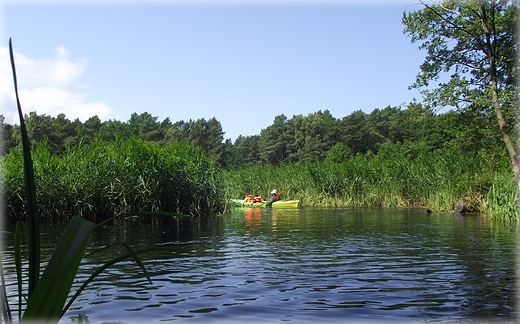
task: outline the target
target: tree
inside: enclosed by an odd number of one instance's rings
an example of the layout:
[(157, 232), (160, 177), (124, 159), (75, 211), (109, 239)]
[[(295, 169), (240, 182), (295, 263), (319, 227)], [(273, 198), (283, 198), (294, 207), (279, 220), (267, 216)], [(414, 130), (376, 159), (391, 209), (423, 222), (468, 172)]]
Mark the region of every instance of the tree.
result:
[(326, 156), (325, 161), (331, 163), (341, 163), (351, 158), (352, 154), (350, 150), (347, 146), (340, 142), (338, 142), (330, 148), (330, 149), (326, 154)]
[(47, 140), (52, 131), (52, 117), (46, 114), (40, 115), (33, 111), (30, 111), (28, 116), (26, 113), (24, 117), (27, 130), (28, 136), (31, 142), (31, 146), (33, 149), (35, 144)]
[(350, 148), (352, 155), (359, 153), (365, 154), (371, 151), (376, 153), (380, 146), (385, 140), (377, 131), (371, 122), (368, 115), (362, 111), (358, 110), (353, 112), (349, 115), (342, 118), (341, 123), (342, 124), (341, 129), (341, 141)]
[(235, 169), (252, 166), (258, 164), (260, 160), (259, 153), (259, 143), (260, 137), (259, 135), (245, 136), (239, 135), (229, 150), (229, 154), (225, 163), (227, 167), (231, 169)]
[(78, 136), (82, 142), (87, 143), (87, 144), (92, 142), (96, 137), (99, 132), (102, 123), (100, 119), (97, 115), (96, 115), (89, 118), (84, 122), (83, 126), (78, 128)]
[(391, 118), (390, 123), (391, 125), (393, 142), (399, 142), (404, 143), (405, 141), (418, 142), (421, 140), (425, 131), (427, 120), (433, 119), (434, 115), (431, 110), (419, 103), (413, 101), (408, 104), (406, 109), (400, 111), (400, 114)]
[(260, 150), (259, 155), (262, 162), (266, 164), (271, 164), (275, 165), (285, 161), (287, 146), (287, 126), (287, 117), (283, 114), (275, 117), (273, 124), (264, 129), (262, 129), (260, 134), (259, 149)]
[[(517, 150), (510, 135), (513, 131), (515, 119), (514, 109), (518, 101), (518, 89), (515, 81), (518, 67), (516, 25), (516, 16), (518, 9), (518, 0), (508, 1), (489, 0), (485, 1), (459, 1), (449, 0), (427, 4), (421, 0), (422, 10), (403, 13), (404, 33), (410, 35), (412, 42), (422, 41), (419, 48), (427, 51), (427, 55), (415, 82), (410, 88), (427, 88), (423, 93), (425, 101), (434, 107), (450, 106), (462, 110), (494, 112), (502, 137), (511, 160), (516, 179), (520, 186), (520, 167)], [(430, 81), (439, 81), (441, 73), (451, 72), (447, 82), (439, 82), (436, 88), (428, 89)]]
[(54, 153), (59, 153), (63, 151), (70, 139), (76, 135), (76, 129), (77, 124), (82, 122), (78, 120), (74, 123), (67, 119), (65, 114), (61, 113), (55, 118), (51, 117), (52, 127), (51, 133), (48, 135), (51, 146)]
[(153, 141), (158, 142), (164, 138), (164, 134), (161, 128), (161, 124), (157, 121), (158, 117), (154, 116), (147, 112), (145, 112), (139, 115), (136, 113), (132, 113), (130, 119), (128, 123), (131, 131), (133, 135), (136, 135), (141, 138), (148, 141)]
[(11, 140), (10, 142), (11, 130), (12, 126), (8, 124), (5, 123), (5, 118), (2, 113), (1, 115), (0, 113), (0, 156), (4, 156), (6, 151), (11, 147)]
[(323, 111), (319, 110), (318, 112), (305, 116), (299, 115), (295, 116), (287, 122), (290, 133), (291, 140), (287, 142), (287, 159), (291, 162), (309, 162), (324, 161), (327, 151), (338, 141), (339, 125), (339, 121), (334, 118), (328, 110)]
[(194, 147), (201, 147), (206, 154), (217, 161), (221, 162), (221, 156), (224, 151), (224, 136), (225, 132), (223, 130), (220, 122), (214, 117), (208, 120), (202, 118), (195, 121), (191, 120), (185, 123), (183, 122), (175, 124), (181, 131), (185, 140)]
[(130, 130), (129, 125), (120, 121), (110, 119), (110, 120), (103, 122), (100, 127), (97, 136), (101, 140), (109, 142), (113, 141), (117, 138), (129, 138), (132, 134)]

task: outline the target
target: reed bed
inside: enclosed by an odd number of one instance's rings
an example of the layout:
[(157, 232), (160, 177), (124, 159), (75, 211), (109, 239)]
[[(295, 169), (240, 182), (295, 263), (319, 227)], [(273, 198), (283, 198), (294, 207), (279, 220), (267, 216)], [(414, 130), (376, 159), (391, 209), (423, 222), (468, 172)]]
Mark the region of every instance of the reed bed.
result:
[[(61, 156), (51, 154), (49, 146), (45, 143), (38, 145), (32, 153), (39, 212), (43, 220), (54, 221), (66, 221), (75, 215), (95, 222), (99, 222), (114, 216), (140, 211), (171, 212), (193, 215), (217, 213), (222, 210), (224, 200), (219, 169), (217, 163), (206, 157), (201, 150), (182, 143), (162, 147), (157, 144), (133, 138), (107, 143), (98, 141), (88, 145), (81, 145), (69, 149)], [(9, 216), (16, 221), (25, 214), (24, 205), (25, 193), (23, 185), (22, 153), (10, 152), (1, 163), (3, 184)]]
[(471, 155), (455, 155), (440, 151), (433, 154), (420, 154), (413, 159), (397, 152), (379, 154), (370, 160), (361, 155), (356, 156), (341, 163), (323, 163), (289, 164), (277, 166), (256, 166), (243, 169), (224, 172), (224, 181), (227, 197), (241, 197), (246, 193), (268, 195), (271, 189), (285, 190), (284, 199), (299, 199), (303, 206), (338, 207), (419, 207), (440, 212), (453, 212), (458, 202), (463, 201), (467, 211), (486, 213), (489, 217), (508, 221), (519, 220), (518, 208), (519, 204), (518, 188), (505, 157), (490, 157), (482, 153)]

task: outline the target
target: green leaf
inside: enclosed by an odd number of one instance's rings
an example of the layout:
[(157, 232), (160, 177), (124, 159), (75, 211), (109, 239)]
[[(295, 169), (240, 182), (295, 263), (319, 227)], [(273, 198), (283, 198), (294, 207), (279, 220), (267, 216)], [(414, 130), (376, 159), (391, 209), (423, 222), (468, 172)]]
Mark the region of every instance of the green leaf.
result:
[(11, 38), (9, 42), (10, 57), (14, 83), (15, 92), (20, 123), (20, 128), (22, 141), (24, 168), (24, 173), (26, 196), (26, 207), (27, 215), (28, 237), (29, 261), (28, 298), (30, 298), (38, 282), (40, 271), (40, 244), (39, 221), (38, 210), (36, 198), (36, 191), (35, 180), (33, 165), (30, 151), (30, 147), (18, 93), (17, 79)]
[(3, 262), (2, 263), (3, 257), (3, 256), (0, 250), (0, 252), (0, 283), (2, 288), (0, 291), (0, 299), (2, 302), (0, 305), (0, 313), (2, 321), (3, 322), (8, 323), (12, 323), (12, 318), (9, 303), (7, 298), (6, 287), (5, 279), (4, 275)]
[(122, 243), (126, 248), (134, 259), (137, 264), (141, 269), (143, 272), (143, 273), (149, 282), (151, 285), (152, 283), (152, 282), (151, 278), (142, 261), (138, 256), (136, 252), (127, 244), (126, 243)]
[(23, 294), (22, 293), (22, 284), (23, 280), (22, 275), (21, 249), (20, 230), (20, 226), (18, 222), (16, 224), (13, 243), (14, 247), (14, 257), (17, 279), (18, 296), (19, 304), (18, 308), (19, 312), (19, 318), (21, 317), (22, 299)]
[(84, 281), (82, 285), (77, 289), (75, 293), (71, 298), (68, 303), (63, 310), (63, 315), (70, 307), (84, 289), (100, 274), (105, 270), (111, 266), (119, 262), (128, 258), (133, 257), (141, 268), (143, 269), (146, 277), (151, 283), (151, 279), (150, 277), (144, 268), (141, 261), (136, 256), (141, 253), (153, 251), (171, 251), (171, 249), (169, 248), (154, 247), (154, 248), (143, 249), (135, 251), (131, 249), (131, 252), (123, 254), (110, 260), (106, 262), (93, 273), (91, 275), (88, 279)]
[(86, 257), (90, 257), (89, 256), (104, 250), (106, 250), (119, 245), (123, 246), (128, 252), (128, 254), (124, 254), (129, 257), (132, 256), (135, 261), (139, 267), (140, 267), (150, 284), (152, 284), (152, 282), (151, 278), (142, 261), (139, 257), (138, 255), (132, 247), (126, 243), (122, 242), (118, 243), (104, 247), (88, 254), (84, 256)]
[(69, 293), (80, 263), (85, 251), (90, 236), (95, 224), (75, 216), (71, 220), (57, 246), (47, 266), (38, 283), (32, 296), (29, 300), (23, 317), (21, 322), (31, 322), (35, 320), (51, 321), (56, 322), (61, 318), (64, 305)]

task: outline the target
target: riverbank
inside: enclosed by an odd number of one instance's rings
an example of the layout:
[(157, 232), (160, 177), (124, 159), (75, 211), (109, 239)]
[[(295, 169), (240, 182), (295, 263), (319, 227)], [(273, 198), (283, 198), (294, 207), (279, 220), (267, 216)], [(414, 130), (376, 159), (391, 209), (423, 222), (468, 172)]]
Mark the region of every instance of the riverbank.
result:
[(285, 191), (284, 199), (300, 199), (302, 206), (321, 207), (419, 207), (440, 212), (453, 212), (458, 203), (462, 202), (468, 212), (477, 212), (486, 214), (490, 218), (508, 222), (519, 220), (518, 207), (518, 188), (513, 175), (508, 169), (507, 159), (476, 154), (472, 155), (428, 154), (420, 154), (412, 159), (397, 152), (382, 153), (370, 159), (360, 154), (341, 163), (323, 163), (291, 164), (275, 166), (255, 166), (239, 170), (225, 171), (223, 178), (227, 196), (237, 197), (247, 193), (265, 195), (273, 188)]
[[(302, 206), (313, 207), (419, 207), (438, 212), (453, 212), (458, 203), (463, 202), (467, 211), (483, 213), (491, 218), (506, 222), (518, 221), (518, 188), (505, 156), (488, 155), (482, 152), (460, 155), (445, 151), (419, 153), (411, 157), (399, 151), (397, 146), (387, 146), (374, 156), (358, 155), (349, 158), (341, 163), (325, 162), (255, 166), (234, 170), (224, 170), (213, 160), (205, 156), (201, 149), (180, 143), (164, 146), (134, 138), (107, 143), (100, 141), (71, 148), (61, 155), (53, 155), (45, 143), (37, 145), (32, 154), (34, 163), (40, 218), (44, 221), (67, 221), (75, 214), (97, 223), (111, 217), (138, 211), (157, 211), (181, 213), (188, 215), (205, 215), (223, 213), (226, 209), (229, 198), (241, 198), (246, 192), (268, 198), (272, 189), (284, 190), (283, 199), (300, 200)], [(23, 160), (20, 153), (13, 151), (1, 160), (2, 178), (6, 200), (8, 220), (13, 221), (24, 217)]]

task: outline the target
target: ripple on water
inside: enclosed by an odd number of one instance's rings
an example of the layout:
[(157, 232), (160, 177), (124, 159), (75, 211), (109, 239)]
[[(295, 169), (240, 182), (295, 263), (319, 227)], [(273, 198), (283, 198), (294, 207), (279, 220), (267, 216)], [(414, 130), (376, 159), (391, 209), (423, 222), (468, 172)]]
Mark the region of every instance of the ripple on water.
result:
[[(485, 220), (467, 218), (457, 220), (451, 215), (426, 216), (422, 213), (383, 211), (364, 212), (304, 209), (295, 212), (261, 211), (260, 221), (247, 225), (242, 214), (227, 215), (217, 235), (194, 237), (186, 242), (158, 242), (162, 248), (172, 248), (143, 258), (153, 280), (152, 285), (142, 275), (139, 266), (132, 261), (123, 262), (110, 268), (82, 293), (67, 315), (86, 313), (93, 323), (108, 322), (146, 323), (167, 321), (230, 322), (288, 321), (293, 322), (344, 322), (346, 318), (355, 321), (436, 321), (447, 322), (471, 320), (481, 316), (487, 319), (513, 321), (518, 313), (516, 306), (516, 272), (517, 234), (514, 230), (496, 227), (491, 231)], [(82, 264), (76, 288), (102, 263), (93, 256)], [(145, 244), (147, 228), (140, 228), (133, 244)], [(12, 282), (13, 267), (6, 261), (7, 281)], [(92, 243), (92, 249), (109, 244), (101, 241)], [(6, 260), (12, 260), (12, 255), (6, 255)]]

